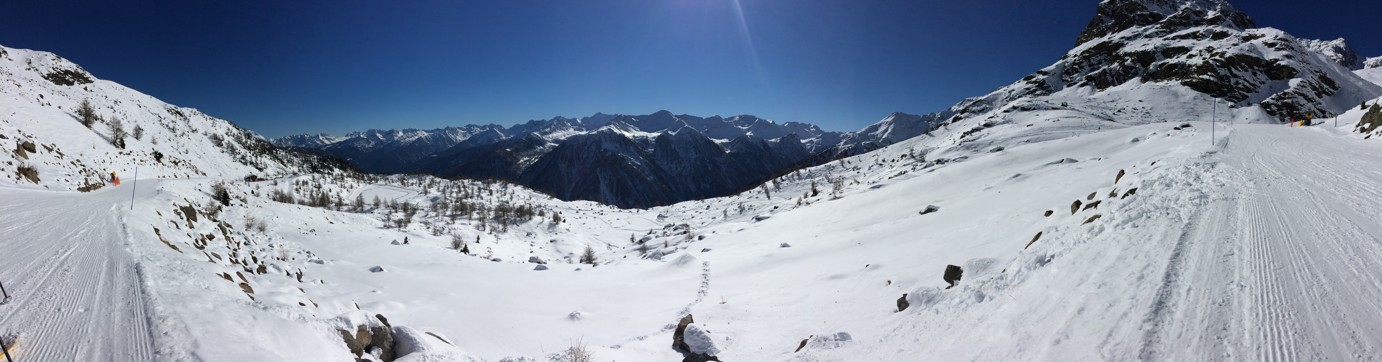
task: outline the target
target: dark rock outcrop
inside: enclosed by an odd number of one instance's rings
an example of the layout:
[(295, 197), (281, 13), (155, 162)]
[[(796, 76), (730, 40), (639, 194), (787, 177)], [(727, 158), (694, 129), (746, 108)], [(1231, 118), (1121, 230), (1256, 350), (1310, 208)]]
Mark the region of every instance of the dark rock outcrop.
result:
[(961, 280), (963, 272), (963, 270), (960, 266), (952, 265), (948, 265), (945, 270), (943, 277), (944, 281), (950, 284), (946, 289), (953, 288), (956, 284), (956, 282)]
[(672, 347), (676, 350), (684, 353), (689, 352), (690, 349), (687, 345), (684, 339), (684, 334), (687, 326), (694, 322), (694, 319), (690, 313), (680, 320), (675, 330), (674, 331)]
[(1375, 131), (1382, 127), (1382, 107), (1378, 104), (1374, 103), (1360, 120), (1355, 129), (1358, 132), (1366, 134), (1371, 137)]
[(1218, 0), (1204, 0), (1191, 2), (1172, 0), (1107, 0), (1099, 3), (1095, 16), (1077, 38), (1076, 45), (1083, 44), (1091, 40), (1135, 27), (1161, 25), (1165, 32), (1198, 26), (1219, 26), (1241, 30), (1257, 27), (1253, 20), (1224, 1)]

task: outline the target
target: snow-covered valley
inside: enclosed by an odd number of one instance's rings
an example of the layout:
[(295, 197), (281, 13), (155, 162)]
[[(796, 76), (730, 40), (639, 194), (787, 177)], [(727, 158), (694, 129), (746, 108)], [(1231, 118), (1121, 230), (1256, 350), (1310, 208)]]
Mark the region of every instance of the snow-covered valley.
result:
[[(0, 48), (0, 280), (7, 296), (0, 304), (0, 343), (16, 360), (509, 361), (1349, 360), (1382, 360), (1382, 139), (1382, 64), (1359, 70), (1335, 64), (1344, 42), (1300, 41), (1276, 29), (1235, 29), (1206, 21), (1171, 32), (1146, 24), (1126, 29), (1100, 28), (1061, 61), (1017, 83), (928, 116), (897, 115), (864, 130), (889, 144), (875, 150), (787, 172), (741, 194), (628, 210), (590, 201), (567, 201), (505, 181), (359, 173), (337, 160), (284, 149), (237, 125), (98, 78), (50, 52)], [(1234, 60), (1270, 48), (1267, 60), (1287, 59), (1295, 78), (1260, 78), (1258, 67), (1213, 80), (1238, 87), (1218, 96), (1203, 92), (1204, 74), (1162, 79), (1150, 75), (1193, 57), (1189, 49), (1222, 47), (1220, 33), (1250, 39), (1234, 45)], [(1186, 45), (1157, 65), (1106, 61), (1123, 40), (1139, 52)], [(1328, 114), (1303, 127), (1280, 119), (1293, 108)], [(1198, 12), (1221, 1), (1146, 1), (1154, 12), (1172, 2)], [(951, 264), (964, 270), (955, 286), (943, 279)]]
[[(669, 347), (676, 321), (689, 312), (712, 339), (721, 358), (737, 360), (1088, 359), (1225, 359), (1372, 358), (1382, 349), (1378, 334), (1382, 231), (1374, 217), (1382, 206), (1377, 165), (1382, 143), (1360, 140), (1344, 127), (1293, 128), (1280, 125), (1220, 124), (1217, 146), (1210, 146), (1207, 121), (1185, 127), (1168, 123), (1110, 129), (1044, 142), (1014, 142), (1001, 151), (937, 165), (907, 155), (938, 140), (926, 138), (789, 176), (779, 186), (729, 197), (648, 210), (623, 210), (591, 203), (565, 203), (510, 187), (516, 198), (564, 216), (560, 224), (537, 218), (502, 231), (479, 232), (472, 221), (445, 222), (447, 216), (426, 211), (404, 229), (382, 228), (381, 211), (352, 212), (275, 202), (251, 195), (290, 181), (228, 182), (233, 205), (189, 224), (178, 208), (208, 209), (212, 179), (148, 180), (81, 195), (6, 188), (5, 248), (44, 262), (6, 265), (4, 277), (14, 301), (4, 307), (7, 332), (21, 336), (23, 352), (57, 360), (104, 354), (129, 359), (157, 358), (311, 360), (349, 358), (334, 329), (359, 311), (447, 339), (455, 348), (434, 348), (433, 357), (482, 360), (560, 359), (570, 345), (581, 343), (599, 360), (675, 360), (682, 356)], [(152, 342), (130, 328), (100, 332), (62, 323), (38, 309), (74, 290), (93, 290), (72, 298), (73, 317), (128, 318), (132, 321), (94, 324), (152, 328)], [(343, 191), (426, 205), (437, 196), (393, 179), (372, 183), (340, 182)], [(83, 337), (114, 336), (104, 347), (53, 352), (47, 344), (79, 343)], [(940, 276), (945, 264), (962, 265), (966, 272), (958, 287), (946, 290)], [(45, 219), (45, 224), (100, 233), (101, 237), (65, 237), (31, 223)], [(578, 263), (575, 257), (586, 244), (593, 247), (599, 266)], [(451, 248), (452, 234), (466, 241), (470, 256)], [(427, 230), (434, 221), (455, 228), (439, 236)], [(910, 308), (897, 313), (895, 300), (906, 293)], [(843, 178), (842, 190), (834, 191), (826, 179)], [(252, 225), (257, 217), (267, 226), (261, 233)], [(809, 197), (813, 180), (821, 193)], [(128, 284), (142, 277), (143, 289)], [(52, 244), (82, 241), (89, 246)]]

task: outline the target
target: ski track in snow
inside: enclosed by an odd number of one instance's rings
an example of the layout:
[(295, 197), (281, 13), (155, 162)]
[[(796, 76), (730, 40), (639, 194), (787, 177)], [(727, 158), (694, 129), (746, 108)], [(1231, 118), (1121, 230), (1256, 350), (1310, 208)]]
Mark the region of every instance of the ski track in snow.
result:
[[(1248, 242), (1252, 245), (1252, 288), (1256, 290), (1249, 317), (1259, 330), (1249, 344), (1255, 347), (1251, 358), (1270, 361), (1293, 360), (1376, 360), (1382, 352), (1382, 309), (1377, 304), (1382, 297), (1382, 272), (1373, 267), (1382, 261), (1378, 254), (1379, 238), (1354, 222), (1367, 220), (1356, 217), (1357, 213), (1374, 215), (1371, 223), (1376, 224), (1380, 186), (1375, 179), (1371, 183), (1331, 166), (1376, 167), (1377, 157), (1355, 154), (1342, 162), (1319, 162), (1313, 157), (1303, 157), (1303, 142), (1317, 148), (1323, 142), (1307, 142), (1278, 132), (1256, 140), (1240, 160), (1245, 168), (1254, 168), (1266, 177), (1253, 180), (1254, 192), (1247, 193), (1250, 213), (1245, 221), (1250, 223)], [(1281, 170), (1299, 170), (1288, 175)], [(1325, 185), (1321, 181), (1336, 181)]]
[(1335, 146), (1339, 140), (1314, 131), (1274, 126), (1246, 126), (1254, 129), (1218, 155), (1230, 176), (1228, 195), (1194, 211), (1166, 261), (1166, 269), (1143, 324), (1143, 341), (1137, 357), (1144, 360), (1242, 360), (1281, 361), (1310, 360), (1378, 360), (1382, 355), (1382, 273), (1374, 266), (1382, 263), (1382, 240), (1376, 233), (1376, 216), (1382, 209), (1382, 183), (1360, 176), (1382, 163), (1382, 157)]
[(141, 274), (127, 248), (128, 244), (122, 219), (129, 200), (129, 187), (117, 187), (86, 194), (60, 193), (41, 191), (0, 190), (0, 214), (6, 215), (0, 222), (0, 229), (5, 237), (0, 242), (0, 250), (6, 251), (5, 263), (0, 263), (0, 276), (13, 300), (0, 307), (0, 332), (20, 336), (16, 359), (35, 361), (139, 361), (155, 359), (154, 348)]

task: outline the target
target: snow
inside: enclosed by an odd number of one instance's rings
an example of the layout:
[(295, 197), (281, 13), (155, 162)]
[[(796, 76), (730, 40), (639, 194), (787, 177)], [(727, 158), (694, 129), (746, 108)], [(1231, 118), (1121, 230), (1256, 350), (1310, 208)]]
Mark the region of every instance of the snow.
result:
[(687, 345), (689, 352), (709, 356), (716, 356), (722, 352), (717, 345), (715, 338), (710, 332), (694, 324), (689, 324), (684, 332), (684, 340)]
[[(51, 147), (26, 158), (0, 151), (0, 162), (34, 164), (45, 181), (0, 182), (1, 279), (12, 299), (0, 307), (0, 335), (19, 335), (21, 360), (350, 360), (341, 330), (391, 327), (402, 361), (533, 361), (565, 358), (582, 345), (598, 360), (657, 361), (684, 357), (670, 347), (677, 321), (692, 313), (685, 337), (693, 351), (739, 361), (1039, 360), (1368, 360), (1382, 353), (1382, 222), (1382, 144), (1351, 131), (1364, 112), (1343, 102), (1374, 94), (1339, 94), (1323, 101), (1349, 110), (1317, 127), (1283, 127), (1256, 105), (1231, 107), (1179, 85), (1130, 82), (1100, 91), (1069, 87), (1045, 96), (995, 101), (922, 137), (902, 139), (884, 149), (797, 171), (737, 195), (642, 210), (563, 201), (508, 183), (330, 172), (304, 173), (289, 162), (247, 160), (236, 147), (214, 147), (210, 135), (249, 137), (233, 125), (102, 80), (83, 86), (55, 86), (29, 69), (75, 68), (52, 54), (4, 48), (0, 130), (7, 144), (26, 138)], [(85, 129), (65, 113), (88, 97), (100, 108), (150, 132), (124, 151), (109, 145), (106, 129)], [(366, 200), (366, 208), (314, 207), (271, 200), (275, 192)], [(485, 215), (499, 206), (532, 206), (543, 214), (504, 225)], [(114, 169), (125, 183), (85, 193), (70, 192)], [(964, 279), (948, 290), (941, 273), (948, 264), (964, 266)], [(647, 136), (610, 117), (586, 120), (626, 134)], [(390, 202), (419, 206), (417, 216), (400, 225)], [(440, 207), (458, 202), (479, 208), (456, 218)], [(212, 200), (211, 189), (227, 188), (230, 205)], [(264, 182), (241, 182), (245, 172), (276, 177)], [(152, 161), (148, 150), (158, 150), (181, 163)], [(905, 293), (910, 308), (897, 313), (894, 302)], [(1375, 68), (1353, 72), (1376, 83)], [(598, 261), (584, 264), (580, 256), (589, 247)], [(458, 239), (472, 251), (467, 256), (452, 246)], [(1377, 85), (1349, 87), (1375, 93)]]
[[(1382, 86), (1382, 66), (1378, 66), (1359, 70), (1355, 70), (1354, 73), (1360, 77), (1372, 83), (1377, 85)], [(1376, 59), (1382, 59), (1381, 57)]]
[[(5, 334), (18, 334), (20, 347), (15, 350), (21, 360), (148, 360), (164, 356), (155, 342), (155, 325), (166, 319), (152, 304), (145, 285), (147, 277), (132, 253), (124, 219), (129, 205), (133, 184), (81, 195), (0, 187), (0, 229), (4, 236), (0, 241), (5, 258), (0, 267), (0, 281), (12, 300), (0, 307), (0, 326)], [(136, 195), (147, 198), (151, 188)]]
[[(1207, 122), (1149, 124), (1072, 130), (1064, 137), (1027, 142), (1025, 120), (985, 130), (1006, 149), (991, 153), (940, 137), (909, 140), (877, 152), (805, 170), (766, 199), (760, 191), (648, 210), (620, 210), (589, 203), (566, 203), (533, 194), (521, 198), (560, 210), (568, 220), (553, 230), (542, 220), (497, 233), (466, 231), (486, 238), (470, 247), (489, 249), (499, 263), (449, 250), (449, 239), (417, 228), (380, 230), (376, 214), (343, 212), (250, 199), (251, 205), (226, 207), (219, 218), (238, 228), (245, 211), (263, 215), (271, 226), (258, 243), (286, 250), (291, 257), (270, 270), (305, 270), (305, 283), (281, 272), (247, 276), (255, 290), (253, 301), (232, 282), (216, 281), (226, 265), (171, 250), (148, 230), (131, 238), (150, 271), (156, 308), (169, 316), (154, 325), (192, 337), (167, 342), (166, 356), (218, 359), (240, 355), (212, 340), (268, 346), (272, 359), (289, 360), (345, 353), (331, 326), (335, 317), (359, 309), (388, 316), (397, 330), (410, 327), (412, 341), (432, 341), (419, 330), (449, 336), (448, 352), (424, 352), (414, 360), (499, 360), (562, 355), (573, 341), (583, 341), (598, 359), (661, 360), (680, 358), (669, 347), (674, 323), (685, 313), (695, 314), (694, 329), (721, 358), (740, 360), (904, 360), (921, 354), (942, 359), (1256, 359), (1319, 356), (1338, 359), (1377, 354), (1382, 344), (1367, 327), (1381, 324), (1377, 289), (1354, 287), (1382, 283), (1377, 249), (1382, 231), (1369, 217), (1382, 208), (1375, 168), (1382, 145), (1332, 127), (1297, 128), (1249, 124), (1219, 125), (1217, 145), (1210, 146)], [(137, 199), (132, 225), (169, 224), (173, 205), (203, 205), (207, 180), (161, 181), (158, 194)], [(426, 203), (433, 195), (392, 178), (372, 185), (314, 178), (354, 195), (391, 195), (399, 201)], [(664, 260), (643, 259), (627, 236), (683, 222), (704, 239), (657, 231), (648, 242)], [(849, 180), (837, 198), (828, 189), (797, 208), (793, 199), (827, 176)], [(596, 268), (565, 257), (594, 242), (603, 262)], [(939, 274), (948, 263), (965, 266), (965, 279), (947, 291)], [(956, 159), (944, 164), (916, 162), (905, 156), (909, 149), (930, 149), (927, 159)], [(273, 183), (231, 184), (234, 195), (265, 192)], [(1068, 205), (1076, 199), (1101, 205), (1071, 214)], [(905, 292), (912, 307), (896, 314), (892, 301)], [(163, 232), (184, 250), (194, 250), (187, 237)], [(533, 273), (532, 257), (547, 261), (548, 271)], [(203, 220), (189, 234), (213, 231)], [(943, 205), (931, 214), (917, 215), (927, 205)], [(368, 267), (383, 264), (388, 273), (368, 273)], [(566, 248), (551, 238), (580, 240)], [(388, 245), (408, 235), (411, 245)], [(1044, 235), (1024, 249), (1038, 230)], [(792, 353), (803, 338), (808, 346)]]

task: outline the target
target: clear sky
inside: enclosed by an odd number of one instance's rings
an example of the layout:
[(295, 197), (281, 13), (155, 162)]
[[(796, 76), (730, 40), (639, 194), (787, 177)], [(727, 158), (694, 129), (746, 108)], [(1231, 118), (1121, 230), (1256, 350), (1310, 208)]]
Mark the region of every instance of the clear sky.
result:
[[(201, 1), (134, 0), (122, 1), (7, 1), (0, 19), (0, 45), (50, 51), (71, 59), (95, 74), (179, 105), (193, 107), (269, 136), (321, 132), (337, 134), (370, 128), (429, 128), (476, 123), (508, 124), (557, 116), (584, 116), (596, 113), (648, 114), (661, 109), (702, 116), (750, 114), (779, 121), (809, 121), (829, 130), (857, 130), (894, 112), (923, 113), (941, 110), (966, 97), (984, 94), (1054, 62), (1067, 51), (1093, 14), (1098, 1), (966, 0), (611, 0)], [(1364, 56), (1382, 55), (1382, 35), (1375, 15), (1382, 12), (1382, 0), (1240, 0), (1233, 3), (1263, 26), (1277, 27), (1302, 38), (1345, 38)]]

